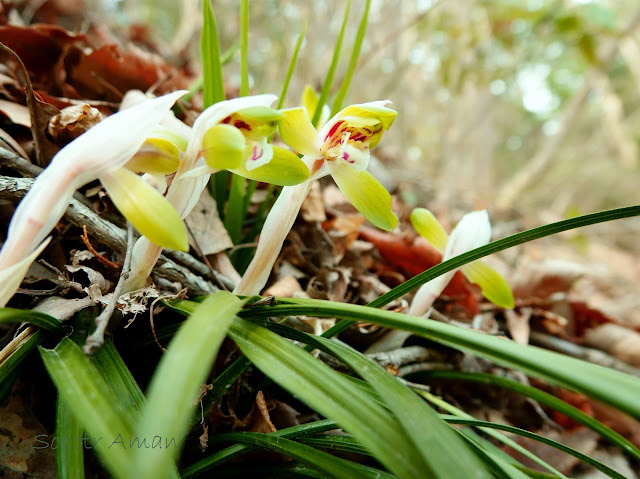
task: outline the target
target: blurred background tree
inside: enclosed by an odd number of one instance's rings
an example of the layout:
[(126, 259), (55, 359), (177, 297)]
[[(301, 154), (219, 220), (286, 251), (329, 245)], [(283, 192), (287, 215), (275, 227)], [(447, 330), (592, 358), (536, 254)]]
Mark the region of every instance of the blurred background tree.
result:
[[(548, 219), (638, 202), (638, 145), (640, 137), (640, 115), (636, 107), (640, 100), (640, 6), (632, 0), (601, 1), (575, 0), (374, 0), (360, 63), (346, 103), (389, 98), (400, 113), (379, 154), (398, 187), (396, 191), (407, 204), (427, 206), (437, 212), (484, 207), (496, 212), (545, 213)], [(296, 106), (306, 83), (320, 88), (330, 61), (346, 2), (335, 0), (319, 1), (251, 1), (250, 22), (250, 69), (253, 93), (279, 92), (297, 35), (306, 27), (306, 38), (285, 106)], [(198, 1), (168, 2), (125, 0), (100, 4), (122, 22), (149, 23), (155, 39), (177, 58), (189, 51), (197, 59), (197, 37), (200, 24)], [(233, 47), (238, 37), (239, 3), (232, 0), (213, 1), (223, 50)], [(335, 92), (346, 65), (364, 0), (353, 0), (342, 61), (336, 77)], [(229, 94), (239, 87), (238, 62), (234, 59), (225, 68)]]

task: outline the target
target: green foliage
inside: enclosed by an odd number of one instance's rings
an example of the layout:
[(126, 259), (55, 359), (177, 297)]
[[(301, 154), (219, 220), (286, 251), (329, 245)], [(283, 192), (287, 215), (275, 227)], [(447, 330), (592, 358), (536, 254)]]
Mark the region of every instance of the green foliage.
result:
[(203, 0), (203, 17), (204, 21), (200, 40), (201, 52), (201, 58), (203, 70), (203, 98), (204, 106), (207, 107), (225, 99), (224, 84), (222, 69), (222, 63), (216, 22), (211, 5), (210, 0)]

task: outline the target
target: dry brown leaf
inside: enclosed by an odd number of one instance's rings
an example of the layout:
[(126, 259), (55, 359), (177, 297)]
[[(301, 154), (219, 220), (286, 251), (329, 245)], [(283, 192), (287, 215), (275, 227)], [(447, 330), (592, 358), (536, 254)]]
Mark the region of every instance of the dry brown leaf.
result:
[(15, 102), (0, 99), (0, 113), (4, 114), (9, 120), (15, 124), (21, 125), (31, 129), (31, 120), (29, 110), (26, 106)]
[(616, 324), (610, 323), (587, 331), (585, 337), (586, 345), (602, 350), (636, 367), (640, 367), (640, 334), (632, 330)]
[(527, 345), (529, 342), (529, 338), (530, 330), (529, 321), (531, 317), (532, 309), (524, 307), (519, 309), (517, 312), (513, 310), (505, 310), (504, 312), (507, 322), (507, 327), (512, 338), (517, 344)]
[(69, 106), (65, 108), (51, 118), (46, 129), (57, 145), (61, 147), (67, 144), (78, 137), (103, 119), (103, 115), (98, 109), (94, 108), (87, 104)]
[(327, 220), (323, 199), (319, 183), (314, 181), (309, 193), (303, 203), (300, 210), (303, 219), (307, 222), (323, 222)]
[(287, 297), (292, 297), (295, 293), (303, 291), (297, 279), (292, 276), (287, 276), (282, 278), (277, 281), (266, 290), (265, 290), (263, 294), (264, 296)]
[(81, 55), (76, 63), (69, 68), (68, 75), (68, 81), (77, 91), (81, 95), (88, 98), (101, 98), (113, 101), (119, 101), (124, 93), (133, 89), (145, 91), (162, 79), (167, 77), (168, 81), (163, 83), (162, 90), (171, 91), (182, 87), (181, 77), (176, 69), (159, 56), (142, 50), (132, 44), (121, 50), (117, 45), (105, 45), (87, 54)]
[(232, 247), (233, 243), (219, 217), (215, 200), (211, 196), (208, 191), (204, 191), (195, 207), (186, 219), (186, 222), (192, 235), (190, 238), (191, 245), (195, 242), (196, 249), (199, 249), (201, 254), (205, 256), (216, 254)]
[[(53, 435), (49, 434), (33, 415), (31, 411), (27, 410), (19, 397), (13, 395), (4, 407), (0, 408), (0, 463), (0, 477), (11, 477), (11, 474), (20, 473), (15, 477), (24, 477), (23, 475), (33, 478), (56, 478), (55, 454), (51, 444), (54, 439)], [(79, 448), (82, 444), (82, 436), (80, 439)]]

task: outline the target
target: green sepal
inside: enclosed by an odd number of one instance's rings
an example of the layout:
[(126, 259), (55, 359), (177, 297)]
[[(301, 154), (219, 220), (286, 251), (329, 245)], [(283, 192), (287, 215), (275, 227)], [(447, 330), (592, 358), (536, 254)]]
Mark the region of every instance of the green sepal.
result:
[(309, 178), (310, 173), (306, 164), (295, 154), (281, 147), (273, 146), (273, 158), (266, 164), (250, 171), (246, 169), (244, 164), (237, 168), (229, 170), (234, 173), (249, 179), (282, 186), (292, 186), (301, 183)]
[(102, 176), (100, 180), (109, 194), (112, 201), (117, 208), (138, 231), (152, 242), (164, 247), (188, 252), (189, 245), (185, 225), (175, 209), (166, 198), (143, 180), (140, 176), (125, 168), (121, 168)]
[(446, 232), (430, 210), (423, 208), (415, 208), (410, 215), (410, 221), (414, 228), (419, 234), (430, 242), (440, 253), (444, 253), (449, 238)]
[(252, 106), (254, 107), (249, 107), (239, 110), (236, 114), (249, 121), (262, 122), (277, 122), (284, 119), (284, 114), (277, 110), (266, 106)]
[(173, 173), (178, 169), (180, 162), (180, 151), (173, 143), (165, 139), (155, 138), (148, 138), (135, 155), (126, 163), (125, 167), (132, 171), (167, 175)]
[(389, 231), (395, 229), (398, 220), (391, 210), (392, 197), (375, 177), (365, 170), (359, 172), (345, 161), (337, 160), (325, 163), (339, 188), (347, 198), (366, 219), (379, 228)]
[(246, 153), (246, 139), (240, 130), (233, 126), (226, 124), (217, 124), (210, 128), (204, 133), (200, 152), (209, 167), (217, 170), (237, 168), (242, 164)]
[(297, 107), (299, 108), (286, 109), (282, 111), (285, 117), (278, 125), (278, 132), (283, 142), (299, 153), (310, 156), (319, 157), (318, 133), (315, 128), (309, 120), (304, 107)]
[(509, 285), (504, 278), (499, 273), (482, 261), (476, 261), (462, 267), (463, 274), (472, 282), (478, 285), (481, 289), (484, 296), (490, 301), (500, 307), (508, 309), (513, 309), (515, 305), (514, 295)]

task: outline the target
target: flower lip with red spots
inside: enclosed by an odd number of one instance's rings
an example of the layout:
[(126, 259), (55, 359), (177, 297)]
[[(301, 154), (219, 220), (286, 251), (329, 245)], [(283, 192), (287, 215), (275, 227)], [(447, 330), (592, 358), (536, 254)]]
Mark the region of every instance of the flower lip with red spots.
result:
[(386, 107), (387, 100), (348, 106), (330, 120), (318, 131), (312, 125), (303, 107), (283, 110), (285, 117), (278, 125), (278, 130), (283, 141), (296, 151), (304, 155), (302, 160), (309, 165), (311, 172), (311, 179), (317, 179), (327, 174), (331, 174), (338, 186), (357, 209), (371, 222), (382, 229), (393, 230), (398, 222), (391, 210), (391, 196), (377, 180), (366, 171), (370, 156), (370, 149), (378, 144), (383, 134), (392, 124), (397, 112)]

